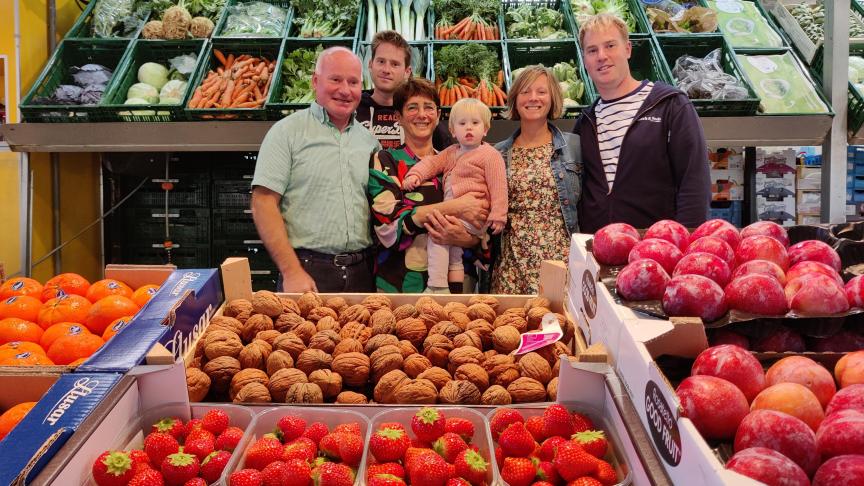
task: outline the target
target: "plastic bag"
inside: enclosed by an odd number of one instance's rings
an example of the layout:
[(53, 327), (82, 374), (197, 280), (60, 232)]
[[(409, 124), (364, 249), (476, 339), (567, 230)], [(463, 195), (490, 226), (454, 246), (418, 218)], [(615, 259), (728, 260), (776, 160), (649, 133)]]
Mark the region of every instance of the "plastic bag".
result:
[(281, 37), (285, 24), (287, 12), (282, 8), (262, 2), (251, 2), (244, 4), (237, 4), (228, 8), (226, 23), (221, 35), (228, 37)]
[(673, 71), (677, 86), (685, 92), (690, 99), (731, 100), (744, 99), (748, 97), (748, 91), (735, 76), (725, 73), (722, 67), (721, 58), (722, 53), (721, 49), (715, 49), (703, 58), (699, 58), (687, 55), (679, 57), (676, 61)]
[(92, 23), (92, 33), (94, 37), (103, 38), (113, 38), (118, 37), (127, 38), (132, 37), (148, 18), (151, 10), (150, 2), (141, 2), (137, 0), (99, 0), (93, 12)]
[(106, 85), (112, 76), (112, 71), (106, 67), (98, 64), (87, 64), (80, 67), (74, 66), (70, 70), (71, 76), (76, 84), (82, 87), (86, 87), (92, 85)]

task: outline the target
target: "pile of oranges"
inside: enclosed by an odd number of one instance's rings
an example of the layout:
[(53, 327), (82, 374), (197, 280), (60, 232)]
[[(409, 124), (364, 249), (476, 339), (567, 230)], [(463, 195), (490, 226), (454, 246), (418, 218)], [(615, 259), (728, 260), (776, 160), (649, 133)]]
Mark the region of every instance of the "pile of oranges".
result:
[(31, 278), (21, 277), (10, 279), (0, 285), (0, 366), (79, 365), (130, 322), (135, 314), (159, 290), (157, 285), (146, 285), (134, 290), (124, 283), (114, 279), (106, 279), (91, 283), (76, 273), (63, 273), (52, 278), (43, 285)]

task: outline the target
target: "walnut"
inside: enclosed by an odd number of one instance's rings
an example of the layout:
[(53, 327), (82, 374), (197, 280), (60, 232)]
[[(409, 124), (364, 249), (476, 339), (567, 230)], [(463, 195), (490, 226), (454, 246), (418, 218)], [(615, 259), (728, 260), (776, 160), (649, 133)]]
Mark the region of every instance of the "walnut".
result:
[(321, 388), (316, 383), (296, 383), (287, 390), (285, 398), (285, 403), (305, 403), (309, 404), (324, 403), (323, 393)]
[(519, 369), (515, 362), (513, 357), (509, 355), (498, 355), (487, 358), (483, 365), (490, 378), (490, 383), (506, 387), (511, 383), (520, 377)]
[(312, 310), (324, 304), (320, 296), (313, 292), (305, 292), (298, 298), (297, 303), (300, 311), (300, 315), (305, 318)]
[(572, 354), (571, 350), (566, 345), (559, 341), (552, 344), (536, 350), (537, 354), (546, 359), (550, 366), (554, 366), (560, 359), (560, 355), (568, 355)]
[(190, 402), (200, 402), (204, 400), (208, 394), (211, 384), (211, 380), (209, 376), (201, 370), (196, 368), (187, 368), (185, 369), (187, 389)]
[(251, 382), (242, 387), (235, 395), (232, 400), (235, 403), (271, 403), (271, 397), (268, 388), (264, 384), (257, 382)]
[(552, 368), (552, 373), (553, 377), (558, 377), (560, 374), (560, 360), (557, 360)]
[(220, 393), (227, 391), (230, 383), (234, 375), (241, 371), (241, 366), (239, 362), (236, 358), (229, 356), (221, 356), (207, 362), (204, 366), (203, 371), (211, 378), (211, 387), (215, 392)]
[(395, 403), (402, 404), (432, 404), (436, 403), (438, 396), (438, 390), (431, 381), (423, 379), (414, 379), (407, 382), (398, 387), (394, 394)]
[(545, 386), (552, 378), (552, 372), (551, 367), (548, 361), (537, 353), (531, 352), (521, 356), (518, 363), (521, 376), (535, 379), (540, 382)]
[(507, 325), (513, 326), (515, 328), (521, 333), (527, 332), (528, 328), (528, 322), (523, 318), (516, 315), (510, 314), (503, 314), (498, 316), (493, 323), (493, 328), (498, 328)]
[(331, 355), (319, 349), (307, 349), (298, 356), (295, 361), (295, 367), (308, 375), (314, 370), (323, 369), (330, 369), (333, 359)]
[(243, 344), (240, 338), (232, 332), (220, 330), (210, 332), (206, 333), (203, 339), (205, 339), (205, 355), (209, 361), (222, 356), (226, 356), (237, 357), (243, 348)]
[(438, 305), (436, 301), (433, 297), (426, 295), (421, 295), (417, 300), (414, 305), (418, 310), (418, 312), (421, 312), (420, 308), (425, 305), (430, 304), (434, 305)]
[(481, 392), (472, 382), (463, 380), (454, 380), (447, 383), (439, 392), (438, 397), (441, 404), (467, 404), (472, 405), (479, 404), (481, 399)]
[(297, 335), (292, 332), (285, 332), (274, 340), (273, 345), (273, 350), (282, 350), (288, 352), (295, 362), (301, 353), (306, 350), (306, 345)]
[(253, 342), (244, 347), (239, 354), (238, 360), (239, 360), (243, 369), (248, 368), (256, 368), (261, 370), (265, 370), (267, 360), (272, 351), (272, 346), (265, 341), (259, 340), (254, 340)]
[(493, 349), (489, 349), (491, 350), (487, 350), (483, 352), (485, 359), (488, 359), (494, 356), (497, 356), (499, 353)]
[(270, 330), (264, 331), (257, 333), (253, 341), (256, 340), (261, 340), (266, 342), (272, 346), (273, 342), (282, 333), (274, 329)]
[(490, 349), (493, 345), (493, 340), (492, 335), (494, 330), (492, 324), (484, 320), (480, 319), (481, 320), (473, 320), (466, 325), (466, 331), (474, 331), (480, 336), (484, 349)]
[(244, 299), (236, 299), (227, 303), (223, 311), (223, 315), (227, 317), (236, 317), (241, 314), (246, 314), (247, 318), (253, 311), (253, 307), (251, 301)]
[(307, 375), (298, 369), (292, 368), (286, 368), (276, 371), (270, 378), (270, 382), (268, 388), (274, 402), (284, 402), (286, 393), (291, 386), (297, 383), (308, 383)]
[(246, 343), (250, 342), (254, 339), (258, 332), (270, 330), (274, 329), (272, 320), (269, 316), (262, 314), (255, 314), (248, 319), (244, 325), (244, 326), (241, 336)]
[(477, 303), (469, 306), (467, 314), (469, 318), (473, 320), (480, 319), (486, 320), (488, 322), (493, 322), (497, 316), (497, 315), (494, 309), (488, 305), (483, 303)]
[(458, 312), (467, 314), (468, 306), (460, 302), (447, 302), (443, 307), (445, 314), (449, 317), (450, 313), (454, 312)]
[(316, 328), (318, 332), (328, 330), (333, 331), (337, 333), (341, 333), (341, 326), (336, 319), (330, 316), (326, 316), (317, 321)]
[(206, 339), (205, 341), (206, 332), (205, 330), (205, 334), (198, 337), (195, 346), (193, 353), (193, 358), (205, 358)]
[(266, 373), (261, 370), (253, 368), (246, 368), (248, 369), (243, 369), (234, 375), (230, 383), (229, 396), (232, 400), (243, 387), (250, 383), (256, 382), (261, 384), (266, 387), (269, 383), (269, 378)]
[(514, 327), (509, 325), (505, 325), (494, 330), (492, 336), (494, 349), (500, 353), (507, 354), (518, 348), (520, 341), (520, 332)]
[(484, 405), (509, 405), (512, 403), (512, 399), (508, 391), (503, 387), (499, 385), (493, 385), (484, 392), (481, 398), (481, 403)]
[(362, 343), (355, 339), (349, 338), (347, 339), (343, 339), (336, 346), (332, 353), (334, 358), (341, 354), (352, 352), (363, 352), (364, 348)]
[(468, 324), (471, 320), (467, 315), (467, 313), (457, 311), (453, 311), (448, 314), (448, 319), (460, 328), (460, 329), (465, 330)]
[(371, 314), (365, 306), (360, 304), (356, 304), (348, 307), (339, 314), (339, 321), (343, 326), (350, 322), (358, 322), (364, 325), (369, 324)]
[(481, 337), (474, 331), (466, 331), (460, 334), (459, 334), (453, 338), (454, 347), (461, 347), (470, 346), (482, 350), (483, 347)]
[(223, 315), (221, 316), (214, 316), (205, 330), (209, 333), (218, 330), (223, 330), (232, 332), (238, 335), (243, 331), (243, 323), (234, 318)]
[(403, 363), (403, 357), (397, 345), (385, 345), (380, 347), (370, 354), (370, 365), (372, 369), (372, 378), (373, 382), (377, 382), (381, 377), (393, 370), (402, 369)]
[(415, 305), (419, 313), (418, 318), (424, 321), (428, 330), (429, 329), (436, 324), (447, 319), (447, 314), (442, 306), (436, 302), (432, 300), (422, 302), (421, 304), (419, 300)]
[(369, 357), (362, 353), (344, 353), (336, 357), (332, 362), (332, 369), (341, 375), (345, 384), (353, 387), (357, 387), (366, 385), (369, 378), (371, 364)]
[(294, 362), (293, 358), (287, 351), (281, 350), (272, 351), (266, 361), (266, 370), (269, 376), (273, 376), (278, 370), (286, 368), (293, 368)]
[(291, 331), (298, 326), (306, 322), (302, 316), (292, 313), (284, 313), (277, 317), (274, 323), (274, 329), (284, 333)]
[(404, 339), (409, 341), (416, 346), (422, 343), (426, 336), (428, 331), (423, 321), (417, 318), (408, 318), (397, 321), (396, 326), (396, 334), (400, 339)]
[(257, 314), (262, 314), (274, 318), (283, 313), (283, 305), (280, 299), (272, 292), (264, 290), (260, 290), (254, 293), (251, 303), (253, 308), (253, 312)]
[(332, 297), (325, 302), (325, 306), (335, 311), (337, 315), (343, 311), (348, 305), (345, 299), (341, 297)]
[(475, 295), (470, 298), (468, 303), (469, 307), (475, 304), (481, 303), (489, 306), (492, 310), (497, 312), (499, 305), (498, 299), (490, 295)]
[(452, 340), (454, 337), (462, 332), (461, 328), (450, 321), (441, 321), (433, 326), (429, 331), (428, 335), (434, 335), (438, 334), (443, 335), (447, 337)]
[(187, 365), (187, 367), (201, 369), (202, 367), (206, 362), (205, 360), (206, 358), (202, 356), (194, 357), (191, 359)]
[(295, 334), (308, 346), (310, 342), (312, 337), (318, 332), (316, 325), (309, 321), (305, 321), (305, 322), (294, 327), (295, 328), (291, 331)]
[(460, 366), (467, 363), (482, 364), (484, 357), (481, 351), (473, 347), (463, 347), (455, 349), (449, 353), (449, 360), (448, 369), (452, 374)]
[(531, 298), (526, 301), (523, 306), (525, 310), (529, 310), (536, 307), (542, 307), (549, 308), (551, 304), (548, 298), (540, 297), (534, 297), (536, 298)]
[(325, 399), (330, 399), (335, 397), (342, 391), (342, 377), (337, 373), (326, 369), (324, 370), (316, 370), (311, 373), (308, 378), (309, 382), (316, 384), (319, 386)]
[(407, 357), (418, 353), (418, 349), (414, 345), (414, 344), (409, 341), (405, 340), (401, 340), (398, 345), (404, 358), (408, 358)]
[(363, 352), (370, 356), (378, 349), (384, 346), (393, 346), (398, 348), (399, 340), (396, 336), (389, 334), (379, 334), (371, 337), (366, 343)]
[(301, 313), (300, 309), (296, 301), (295, 301), (289, 297), (285, 296), (279, 296), (279, 299), (283, 306), (283, 313), (291, 313), (295, 314), (300, 315)]
[(524, 319), (527, 317), (527, 309), (525, 308), (511, 308), (506, 310), (505, 310), (503, 314), (514, 315), (516, 315)]
[(392, 303), (390, 299), (386, 296), (381, 294), (373, 294), (375, 295), (370, 295), (363, 299), (361, 303), (363, 305), (372, 313), (382, 309), (392, 309)]
[(376, 402), (382, 404), (391, 404), (396, 403), (395, 398), (395, 393), (403, 384), (407, 383), (410, 379), (402, 370), (394, 370), (384, 374), (374, 387), (373, 397)]
[(575, 323), (567, 318), (562, 314), (556, 312), (555, 315), (558, 320), (563, 332), (563, 336), (560, 342), (568, 343), (572, 342), (575, 334)]
[(507, 389), (514, 403), (542, 402), (546, 400), (547, 394), (546, 387), (541, 383), (534, 379), (526, 377), (521, 377), (510, 384)]
[(553, 402), (557, 401), (558, 385), (559, 379), (557, 376), (548, 383), (546, 388), (549, 401)]
[(313, 336), (310, 341), (309, 346), (310, 349), (319, 349), (329, 354), (333, 352), (336, 346), (341, 340), (341, 336), (333, 330), (326, 330), (324, 331), (320, 331)]
[(371, 329), (364, 324), (354, 321), (352, 321), (344, 324), (340, 332), (340, 334), (343, 339), (350, 338), (356, 339), (365, 345), (368, 340), (371, 336)]
[(248, 311), (243, 311), (235, 316), (233, 317), (236, 319), (242, 324), (246, 324), (245, 323), (254, 313), (250, 310)]
[(419, 313), (413, 304), (405, 304), (400, 306), (393, 310), (394, 318), (398, 321), (402, 319), (418, 317)]
[(334, 321), (338, 318), (338, 314), (333, 310), (327, 307), (317, 307), (310, 311), (306, 319), (312, 322), (317, 324), (320, 320), (326, 317), (331, 317)]
[(430, 361), (434, 365), (439, 367), (446, 368), (449, 358), (449, 354), (454, 348), (454, 344), (446, 336), (440, 335), (430, 335), (424, 340), (423, 347), (423, 353)]
[(431, 381), (439, 391), (449, 382), (453, 379), (448, 371), (439, 367), (431, 367), (416, 377), (419, 379), (425, 379)]
[(533, 307), (528, 310), (527, 316), (528, 330), (535, 330), (540, 328), (543, 317), (548, 313), (552, 313), (549, 309), (545, 307)]
[(457, 380), (464, 380), (473, 383), (481, 393), (487, 389), (489, 385), (489, 376), (486, 370), (481, 366), (476, 364), (468, 363), (469, 364), (464, 364), (457, 368), (454, 374), (454, 378)]
[(424, 356), (420, 354), (413, 354), (404, 359), (403, 368), (407, 375), (412, 378), (416, 378), (423, 372), (431, 368), (432, 366), (431, 362)]
[(396, 320), (392, 311), (388, 309), (381, 309), (376, 311), (371, 315), (370, 320), (372, 331), (372, 335), (387, 334), (393, 334), (395, 331)]
[(358, 393), (350, 391), (342, 391), (336, 398), (335, 403), (340, 404), (368, 404), (368, 399), (365, 395)]

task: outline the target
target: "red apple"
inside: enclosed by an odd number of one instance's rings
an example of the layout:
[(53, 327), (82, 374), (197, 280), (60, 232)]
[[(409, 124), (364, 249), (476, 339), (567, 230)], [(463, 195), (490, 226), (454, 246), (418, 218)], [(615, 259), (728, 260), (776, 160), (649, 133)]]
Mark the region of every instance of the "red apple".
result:
[(746, 416), (741, 423), (736, 434), (734, 444), (734, 451), (739, 451), (754, 447), (763, 447), (777, 451), (795, 462), (810, 476), (815, 472), (821, 462), (816, 441), (816, 436), (812, 429), (799, 419), (788, 414), (772, 410), (755, 410)]
[(805, 346), (804, 340), (800, 334), (788, 328), (780, 328), (771, 333), (753, 341), (752, 346), (752, 350), (760, 352), (805, 352)]
[(849, 454), (859, 454), (864, 452), (864, 413), (851, 409), (847, 409), (836, 412), (825, 418), (816, 433), (817, 445), (824, 461), (832, 457)]
[(843, 286), (844, 284), (842, 279), (838, 273), (831, 267), (821, 262), (809, 261), (803, 261), (794, 265), (787, 271), (786, 276), (788, 281), (791, 281), (799, 277), (809, 274), (816, 273), (825, 275), (835, 280), (839, 285)]
[(627, 257), (632, 249), (639, 242), (639, 236), (638, 231), (629, 224), (621, 223), (613, 223), (602, 228), (595, 233), (592, 246), (592, 252), (599, 263), (607, 265), (621, 265), (627, 263)]
[(660, 264), (650, 259), (641, 259), (628, 264), (619, 273), (616, 279), (617, 290), (623, 299), (634, 301), (649, 300), (660, 300), (670, 279)]
[(672, 277), (685, 274), (702, 275), (714, 281), (722, 287), (726, 285), (730, 279), (731, 272), (728, 265), (725, 261), (713, 254), (702, 252), (698, 252), (688, 254), (681, 258), (675, 268)]
[(733, 331), (730, 331), (722, 328), (714, 330), (710, 335), (709, 340), (711, 346), (717, 346), (726, 344), (738, 346), (745, 349), (749, 349), (750, 347), (749, 339), (745, 336)]
[(823, 409), (816, 396), (805, 386), (795, 383), (779, 383), (767, 387), (757, 395), (751, 404), (751, 410), (760, 410), (765, 409), (783, 412), (798, 418), (808, 425), (812, 430), (817, 431), (824, 417)]
[(705, 222), (694, 231), (691, 236), (691, 242), (695, 241), (702, 237), (711, 236), (717, 237), (725, 241), (731, 246), (733, 250), (737, 247), (741, 239), (739, 232), (736, 227), (727, 221), (720, 219), (714, 219)]
[(695, 360), (691, 370), (691, 375), (702, 375), (718, 377), (729, 381), (741, 390), (749, 403), (766, 385), (765, 375), (761, 365), (757, 359), (745, 349), (735, 345), (721, 345), (708, 348), (700, 353)]
[(727, 306), (722, 288), (709, 278), (698, 275), (680, 275), (671, 279), (665, 290), (662, 300), (662, 306), (665, 313), (669, 316), (700, 317), (703, 321), (710, 322), (718, 319), (726, 314)]
[(794, 265), (802, 261), (815, 261), (823, 263), (831, 267), (839, 273), (841, 269), (841, 261), (839, 256), (835, 250), (825, 243), (817, 240), (806, 240), (791, 246), (788, 250), (790, 265)]
[(762, 447), (754, 447), (737, 452), (726, 464), (726, 468), (770, 486), (811, 486), (808, 476), (795, 462), (776, 451)]
[(776, 264), (785, 271), (788, 267), (788, 258), (785, 247), (777, 240), (769, 236), (757, 235), (742, 239), (735, 252), (736, 263), (741, 263), (754, 260), (765, 260), (770, 261)]
[(629, 254), (628, 258), (628, 262), (632, 262), (637, 260), (646, 258), (654, 260), (658, 263), (666, 270), (667, 274), (671, 274), (674, 270), (675, 266), (682, 257), (681, 251), (673, 244), (665, 240), (654, 238), (643, 240), (635, 245)]
[(759, 221), (749, 225), (741, 230), (741, 237), (744, 238), (757, 235), (762, 235), (772, 237), (779, 241), (784, 247), (784, 248), (789, 246), (790, 242), (787, 232), (783, 227), (776, 223), (769, 221)]
[(811, 273), (802, 276), (788, 282), (785, 289), (790, 309), (802, 315), (828, 315), (848, 311), (849, 305), (845, 291), (839, 284), (830, 277), (821, 274)]
[(798, 383), (810, 389), (818, 399), (823, 408), (828, 404), (836, 392), (835, 382), (831, 372), (810, 358), (799, 356), (791, 356), (782, 359), (773, 364), (766, 373), (765, 378), (768, 386), (780, 383)]
[(752, 274), (761, 274), (769, 276), (776, 279), (781, 285), (785, 285), (787, 281), (787, 278), (783, 270), (776, 264), (772, 262), (764, 260), (751, 260), (741, 264), (736, 268), (732, 274), (731, 280), (734, 280), (742, 276)]
[(746, 398), (737, 386), (726, 380), (717, 377), (697, 375), (689, 377), (682, 381), (676, 390), (680, 402), (685, 416), (691, 420), (702, 435), (708, 439), (732, 439), (740, 423), (749, 412)]
[(826, 408), (825, 412), (827, 417), (842, 410), (856, 410), (864, 414), (864, 384), (854, 384), (841, 389), (833, 397)]
[(859, 486), (864, 485), (864, 455), (840, 455), (832, 458), (824, 462), (819, 468), (813, 478), (812, 486)]
[(684, 254), (690, 254), (700, 252), (710, 253), (715, 255), (724, 260), (729, 265), (730, 269), (734, 267), (735, 263), (735, 256), (734, 251), (730, 245), (720, 238), (712, 237), (704, 237), (694, 241), (692, 239), (690, 244)]
[(686, 227), (675, 221), (671, 220), (662, 220), (653, 224), (645, 233), (644, 239), (655, 238), (662, 239), (674, 244), (683, 252), (689, 244), (690, 234)]
[(840, 352), (845, 353), (854, 351), (864, 349), (864, 335), (855, 332), (850, 330), (843, 330), (831, 336), (823, 338), (812, 338), (812, 345), (809, 350), (816, 352)]
[(724, 290), (728, 308), (759, 315), (784, 315), (788, 310), (786, 296), (783, 288), (778, 281), (771, 277), (766, 275), (754, 273), (737, 278), (728, 284)]
[(864, 275), (858, 275), (845, 284), (845, 291), (850, 307), (856, 307), (860, 308), (864, 307)]

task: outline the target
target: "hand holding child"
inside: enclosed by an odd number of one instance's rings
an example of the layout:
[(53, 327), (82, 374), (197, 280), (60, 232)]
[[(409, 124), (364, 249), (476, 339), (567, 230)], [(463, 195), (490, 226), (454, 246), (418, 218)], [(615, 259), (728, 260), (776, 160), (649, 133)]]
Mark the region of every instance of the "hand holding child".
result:
[(421, 182), (419, 176), (409, 174), (405, 176), (403, 180), (402, 185), (403, 190), (411, 191), (417, 187)]

